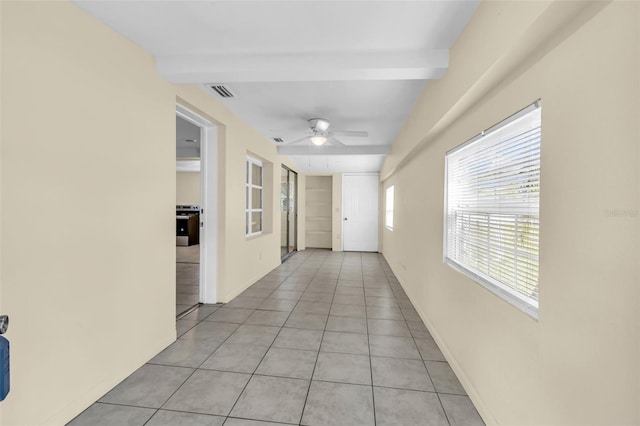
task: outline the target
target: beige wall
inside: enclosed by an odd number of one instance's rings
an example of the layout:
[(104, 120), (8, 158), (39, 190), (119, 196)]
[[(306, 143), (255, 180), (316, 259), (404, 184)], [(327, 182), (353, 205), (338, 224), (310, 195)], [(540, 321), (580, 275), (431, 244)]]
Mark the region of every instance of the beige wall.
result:
[(343, 251), (342, 232), (343, 219), (342, 216), (342, 174), (332, 174), (332, 197), (333, 221), (332, 230), (333, 234), (332, 251)]
[(2, 2), (2, 127), (1, 131), (2, 209), (1, 311), (10, 315), (11, 367), (12, 391), (2, 405), (1, 425), (40, 425), (63, 424), (175, 339), (175, 218), (175, 97), (170, 85), (155, 75), (152, 57), (67, 2)]
[[(2, 404), (0, 425), (60, 425), (68, 421), (175, 339), (175, 207), (176, 201), (175, 120), (176, 100), (218, 124), (218, 294), (220, 301), (227, 301), (279, 264), (279, 232), (277, 191), (272, 191), (270, 233), (248, 240), (245, 236), (244, 168), (247, 151), (266, 159), (278, 171), (282, 161), (295, 170), (288, 160), (278, 157), (274, 145), (197, 86), (173, 86), (155, 75), (153, 57), (68, 2), (2, 2), (1, 6), (2, 42), (1, 216), (0, 309), (11, 316), (12, 392)], [(271, 188), (279, 188), (279, 175), (274, 172)]]
[[(640, 374), (638, 287), (639, 181), (639, 3), (590, 4), (571, 2), (483, 2), (451, 52), (450, 69), (444, 79), (429, 83), (396, 142), (383, 171), (384, 187), (395, 184), (395, 216), (393, 232), (383, 228), (383, 253), (488, 424), (640, 424), (638, 387)], [(442, 262), (444, 153), (538, 98), (542, 98), (541, 244), (539, 321), (534, 320)], [(615, 209), (632, 213), (615, 217), (606, 212)]]
[(200, 184), (201, 174), (198, 172), (176, 172), (176, 204), (181, 205), (200, 205), (201, 194), (200, 193)]
[[(3, 217), (2, 179), (3, 171), (2, 164), (2, 157), (1, 148), (2, 134), (1, 130), (2, 126), (2, 109), (3, 103), (0, 98), (0, 259), (2, 259), (2, 246), (1, 241)], [(3, 285), (2, 263), (0, 260), (0, 315), (5, 313), (5, 306), (3, 303), (2, 291)], [(1, 51), (1, 40), (0, 43), (0, 82), (2, 81), (3, 69), (3, 61)], [(0, 38), (2, 34), (2, 7), (0, 7)], [(2, 422), (3, 415), (1, 403), (0, 406), (0, 422)], [(2, 95), (2, 89), (0, 84), (0, 96)]]

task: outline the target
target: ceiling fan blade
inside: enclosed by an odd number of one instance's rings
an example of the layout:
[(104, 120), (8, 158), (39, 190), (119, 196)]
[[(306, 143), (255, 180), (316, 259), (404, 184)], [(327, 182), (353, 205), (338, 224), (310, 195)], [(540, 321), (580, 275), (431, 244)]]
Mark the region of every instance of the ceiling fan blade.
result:
[(309, 136), (305, 136), (305, 137), (298, 139), (294, 141), (289, 142), (285, 142), (281, 144), (279, 144), (279, 146), (288, 145), (298, 144), (309, 140)]
[(332, 145), (336, 146), (340, 146), (345, 147), (346, 145), (334, 137), (332, 136), (328, 136), (328, 140)]
[(368, 137), (368, 132), (366, 131), (332, 131), (330, 132), (334, 135), (342, 136), (359, 137)]

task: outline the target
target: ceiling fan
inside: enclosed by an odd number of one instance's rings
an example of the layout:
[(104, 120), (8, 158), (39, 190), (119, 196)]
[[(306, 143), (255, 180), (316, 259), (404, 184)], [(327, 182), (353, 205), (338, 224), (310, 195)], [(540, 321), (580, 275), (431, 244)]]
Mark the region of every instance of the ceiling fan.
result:
[(347, 146), (334, 136), (366, 137), (368, 136), (368, 132), (364, 131), (329, 131), (330, 123), (328, 120), (320, 118), (314, 118), (307, 120), (311, 133), (304, 137), (294, 141), (284, 143), (284, 145), (290, 145), (297, 144), (308, 141), (317, 146), (321, 146), (328, 142), (330, 144), (337, 146)]

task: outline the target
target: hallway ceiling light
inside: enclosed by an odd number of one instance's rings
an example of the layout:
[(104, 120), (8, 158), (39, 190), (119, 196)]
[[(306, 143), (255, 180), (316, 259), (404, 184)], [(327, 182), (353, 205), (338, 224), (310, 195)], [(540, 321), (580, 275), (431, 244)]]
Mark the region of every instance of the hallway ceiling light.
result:
[(311, 141), (314, 145), (319, 146), (323, 145), (327, 140), (328, 139), (324, 136), (320, 135), (315, 135), (310, 138)]

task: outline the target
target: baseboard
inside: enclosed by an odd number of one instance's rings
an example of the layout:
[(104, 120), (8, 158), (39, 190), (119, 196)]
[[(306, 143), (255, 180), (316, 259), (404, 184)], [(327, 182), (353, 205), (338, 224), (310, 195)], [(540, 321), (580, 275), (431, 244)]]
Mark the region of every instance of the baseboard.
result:
[(466, 375), (464, 370), (453, 355), (439, 334), (420, 307), (415, 298), (408, 289), (401, 276), (384, 255), (384, 253), (382, 253), (389, 266), (419, 315), (431, 335), (440, 349), (443, 355), (458, 378), (461, 384), (467, 393), (486, 425), (496, 425), (497, 423), (494, 417)]

